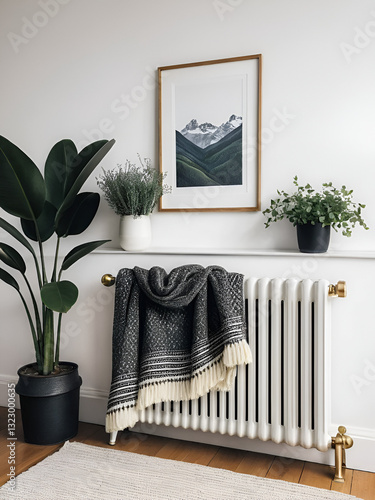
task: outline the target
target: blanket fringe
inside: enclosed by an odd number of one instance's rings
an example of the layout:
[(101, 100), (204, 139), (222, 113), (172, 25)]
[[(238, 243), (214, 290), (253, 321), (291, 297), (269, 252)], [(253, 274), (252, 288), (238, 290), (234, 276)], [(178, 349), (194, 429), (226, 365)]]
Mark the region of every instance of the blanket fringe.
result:
[(144, 409), (153, 404), (163, 402), (196, 399), (206, 394), (212, 390), (229, 391), (233, 385), (236, 373), (236, 367), (243, 364), (247, 364), (252, 362), (252, 357), (250, 348), (246, 340), (226, 345), (218, 358), (214, 360), (208, 365), (195, 372), (191, 378), (187, 380), (177, 381), (170, 381), (154, 380), (150, 383), (141, 387), (138, 392), (137, 405), (116, 410), (106, 415), (106, 432), (111, 432), (126, 429), (124, 428), (132, 427), (139, 421), (139, 411)]

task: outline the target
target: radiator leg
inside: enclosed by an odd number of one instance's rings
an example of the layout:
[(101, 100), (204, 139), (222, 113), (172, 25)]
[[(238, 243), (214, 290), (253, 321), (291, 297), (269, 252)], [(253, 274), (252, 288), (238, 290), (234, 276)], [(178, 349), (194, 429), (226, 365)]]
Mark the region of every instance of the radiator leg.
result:
[(345, 434), (346, 429), (343, 425), (338, 428), (338, 432), (336, 436), (332, 438), (332, 446), (335, 450), (335, 472), (334, 481), (343, 483), (345, 479), (346, 459), (346, 449), (353, 447), (353, 441), (351, 437)]
[(109, 445), (115, 446), (114, 445), (116, 444), (116, 440), (118, 432), (119, 431), (114, 431), (110, 433), (109, 441)]

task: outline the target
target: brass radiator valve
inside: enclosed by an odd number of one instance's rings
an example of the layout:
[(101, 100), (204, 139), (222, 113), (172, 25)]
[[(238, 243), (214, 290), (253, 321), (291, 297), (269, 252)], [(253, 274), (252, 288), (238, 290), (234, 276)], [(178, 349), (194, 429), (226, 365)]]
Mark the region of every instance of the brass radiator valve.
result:
[(345, 475), (346, 461), (346, 454), (345, 450), (351, 448), (353, 445), (353, 440), (350, 436), (346, 435), (346, 428), (343, 426), (339, 426), (337, 435), (334, 437), (332, 437), (332, 446), (335, 450), (335, 473), (334, 482), (344, 482)]

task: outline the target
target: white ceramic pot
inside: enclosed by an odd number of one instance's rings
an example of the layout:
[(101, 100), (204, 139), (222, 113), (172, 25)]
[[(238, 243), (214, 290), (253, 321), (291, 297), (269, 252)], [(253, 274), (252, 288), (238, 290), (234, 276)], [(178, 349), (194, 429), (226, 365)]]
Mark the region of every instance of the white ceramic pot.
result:
[(129, 251), (137, 251), (144, 250), (150, 247), (152, 238), (151, 227), (151, 221), (150, 216), (143, 215), (135, 218), (131, 215), (127, 216), (122, 216), (120, 220), (120, 244), (123, 249)]

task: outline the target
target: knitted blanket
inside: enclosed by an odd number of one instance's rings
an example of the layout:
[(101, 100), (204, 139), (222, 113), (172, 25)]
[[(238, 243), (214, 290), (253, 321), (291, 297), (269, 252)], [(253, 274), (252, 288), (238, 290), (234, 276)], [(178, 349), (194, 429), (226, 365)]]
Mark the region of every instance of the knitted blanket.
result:
[(246, 340), (244, 314), (243, 275), (235, 273), (230, 273), (218, 266), (203, 267), (199, 265), (187, 265), (174, 269), (168, 275), (164, 269), (157, 267), (147, 270), (138, 267), (119, 270), (116, 280), (115, 305), (113, 331), (113, 359), (112, 380), (106, 419), (106, 431), (110, 432), (134, 426), (139, 419), (138, 412), (155, 403), (195, 399), (212, 390), (229, 390), (233, 384), (237, 365), (251, 362), (251, 352)]

